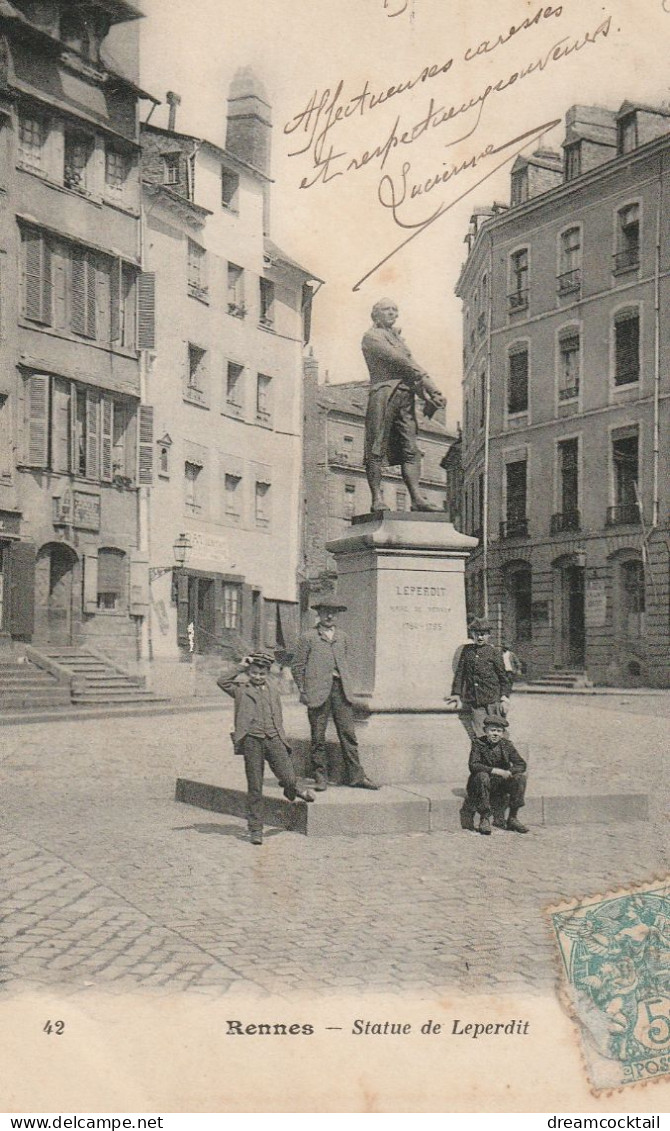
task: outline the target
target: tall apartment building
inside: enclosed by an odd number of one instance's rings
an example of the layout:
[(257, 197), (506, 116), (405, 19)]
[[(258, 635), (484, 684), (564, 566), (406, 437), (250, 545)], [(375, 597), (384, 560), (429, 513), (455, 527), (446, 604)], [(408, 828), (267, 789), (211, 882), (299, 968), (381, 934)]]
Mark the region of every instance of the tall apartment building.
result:
[(23, 641), (47, 647), (89, 643), (128, 661), (137, 658), (141, 622), (147, 609), (146, 563), (139, 554), (137, 513), (140, 380), (135, 299), (140, 263), (139, 91), (136, 82), (138, 8), (125, 0), (4, 0), (0, 8), (0, 288), (0, 642)]
[(467, 568), (470, 610), (498, 617), (502, 634), (535, 672), (561, 668), (583, 669), (596, 683), (668, 685), (670, 538), (669, 520), (670, 322), (670, 110), (625, 102), (618, 112), (574, 105), (567, 114), (563, 155), (544, 150), (516, 161), (511, 172), (511, 203), (475, 212), (467, 238), (469, 253), (456, 289), (464, 305), (464, 426), (463, 430), (464, 528), (482, 539)]
[[(149, 504), (149, 543), (151, 590), (151, 651), (155, 660), (173, 661), (182, 651), (235, 653), (257, 646), (290, 650), (298, 628), (297, 602), (302, 434), (302, 353), (311, 304), (310, 274), (283, 252), (269, 237), (271, 112), (263, 86), (245, 69), (233, 78), (228, 105), (225, 147), (175, 130), (176, 96), (168, 95), (174, 109), (168, 129), (146, 124), (142, 131), (145, 210), (145, 262), (148, 280), (155, 279), (155, 341), (146, 366), (146, 400), (154, 406), (156, 473)], [(174, 572), (173, 545), (184, 533), (191, 548), (184, 568)]]
[[(304, 496), (303, 551), (301, 596), (303, 617), (307, 615), (310, 599), (330, 591), (335, 579), (335, 560), (326, 550), (326, 542), (344, 534), (354, 515), (367, 513), (370, 508), (370, 491), (366, 478), (364, 463), (364, 428), (369, 386), (368, 380), (331, 384), (319, 382), (319, 369), (316, 357), (305, 357), (304, 432)], [(420, 448), (422, 452), (422, 490), (431, 503), (440, 507), (445, 506), (445, 482), (444, 459), (455, 438), (446, 428), (444, 409), (428, 420), (417, 410)], [(385, 505), (392, 511), (410, 510), (410, 500), (398, 467), (384, 470), (383, 491)]]

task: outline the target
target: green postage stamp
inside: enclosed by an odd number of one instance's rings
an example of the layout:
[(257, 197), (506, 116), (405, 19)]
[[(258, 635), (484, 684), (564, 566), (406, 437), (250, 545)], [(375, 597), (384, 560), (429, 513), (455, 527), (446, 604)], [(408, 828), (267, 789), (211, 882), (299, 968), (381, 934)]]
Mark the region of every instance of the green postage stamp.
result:
[(624, 891), (582, 899), (548, 909), (550, 920), (559, 948), (565, 998), (581, 1032), (582, 1046), (591, 1083), (596, 1091), (620, 1087), (670, 1075), (670, 877)]

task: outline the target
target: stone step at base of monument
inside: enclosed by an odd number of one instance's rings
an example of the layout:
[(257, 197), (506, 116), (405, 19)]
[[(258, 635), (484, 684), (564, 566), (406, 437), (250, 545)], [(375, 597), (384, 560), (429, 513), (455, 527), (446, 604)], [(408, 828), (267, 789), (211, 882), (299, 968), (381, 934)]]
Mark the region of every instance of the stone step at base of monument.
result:
[[(334, 786), (316, 796), (315, 802), (287, 802), (275, 781), (264, 784), (265, 823), (309, 836), (397, 835), (461, 830), (459, 813), (463, 803), (464, 789), (443, 782), (385, 786), (377, 792)], [(629, 823), (648, 819), (648, 795), (635, 793), (602, 795), (552, 795), (528, 798), (522, 816), (529, 828), (568, 825)], [(246, 819), (246, 791), (179, 777), (176, 787), (176, 800), (196, 807), (231, 816)]]

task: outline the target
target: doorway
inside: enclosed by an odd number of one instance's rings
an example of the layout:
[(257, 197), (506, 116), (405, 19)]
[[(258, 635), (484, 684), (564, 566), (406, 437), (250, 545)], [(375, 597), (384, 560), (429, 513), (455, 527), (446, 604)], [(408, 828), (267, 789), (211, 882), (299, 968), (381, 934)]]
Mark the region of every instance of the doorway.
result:
[(563, 565), (561, 572), (561, 605), (562, 609), (561, 626), (561, 662), (564, 667), (584, 670), (586, 656), (585, 645), (585, 602), (584, 567), (573, 563)]
[(61, 543), (52, 543), (42, 547), (37, 557), (35, 590), (36, 604), (36, 639), (53, 646), (70, 647), (73, 642), (75, 621), (81, 617), (81, 608), (75, 609), (75, 571), (78, 565), (77, 554), (68, 546)]
[(188, 576), (188, 623), (193, 625), (194, 633), (194, 651), (200, 655), (214, 650), (216, 645), (215, 626), (215, 588), (214, 579), (210, 578)]

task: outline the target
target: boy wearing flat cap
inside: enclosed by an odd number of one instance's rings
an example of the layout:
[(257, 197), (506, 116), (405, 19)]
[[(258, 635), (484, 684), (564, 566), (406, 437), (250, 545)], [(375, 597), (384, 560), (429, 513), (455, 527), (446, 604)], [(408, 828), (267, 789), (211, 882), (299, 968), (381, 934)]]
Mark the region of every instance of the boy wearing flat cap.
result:
[(235, 753), (243, 756), (248, 787), (247, 804), (247, 817), (251, 844), (261, 845), (263, 841), (263, 777), (266, 760), (283, 788), (285, 797), (290, 801), (298, 799), (308, 802), (314, 801), (314, 794), (298, 788), (290, 748), (284, 731), (280, 695), (275, 686), (266, 679), (274, 659), (268, 652), (258, 652), (246, 657), (217, 680), (218, 686), (235, 700), (233, 743)]
[(501, 651), (490, 644), (492, 625), (486, 618), (476, 618), (471, 622), (469, 631), (474, 640), (462, 648), (452, 686), (451, 696), (464, 713), (463, 722), (471, 738), (484, 736), (483, 724), (485, 716), (496, 714), (502, 716), (507, 714), (512, 684), (512, 674), (506, 670)]
[[(466, 799), (461, 811), (461, 823), (464, 828), (474, 830), (474, 811), (480, 814), (479, 832), (484, 835), (491, 835), (491, 814), (494, 813), (493, 825), (523, 834), (529, 830), (517, 818), (518, 810), (524, 806), (526, 783), (526, 765), (513, 744), (504, 734), (508, 726), (507, 720), (498, 715), (487, 715), (484, 720), (484, 736), (473, 740), (469, 761), (469, 774)], [(508, 806), (510, 810), (506, 819), (504, 814)]]
[(325, 791), (328, 784), (325, 738), (328, 721), (332, 714), (348, 776), (348, 784), (353, 787), (374, 790), (379, 788), (366, 774), (360, 762), (351, 697), (353, 693), (352, 680), (349, 668), (349, 638), (335, 623), (337, 613), (346, 610), (346, 606), (334, 600), (324, 599), (312, 605), (318, 616), (316, 627), (303, 635), (298, 644), (292, 666), (293, 676), (300, 693), (301, 702), (307, 706), (311, 733), (311, 757), (315, 779), (315, 791)]

